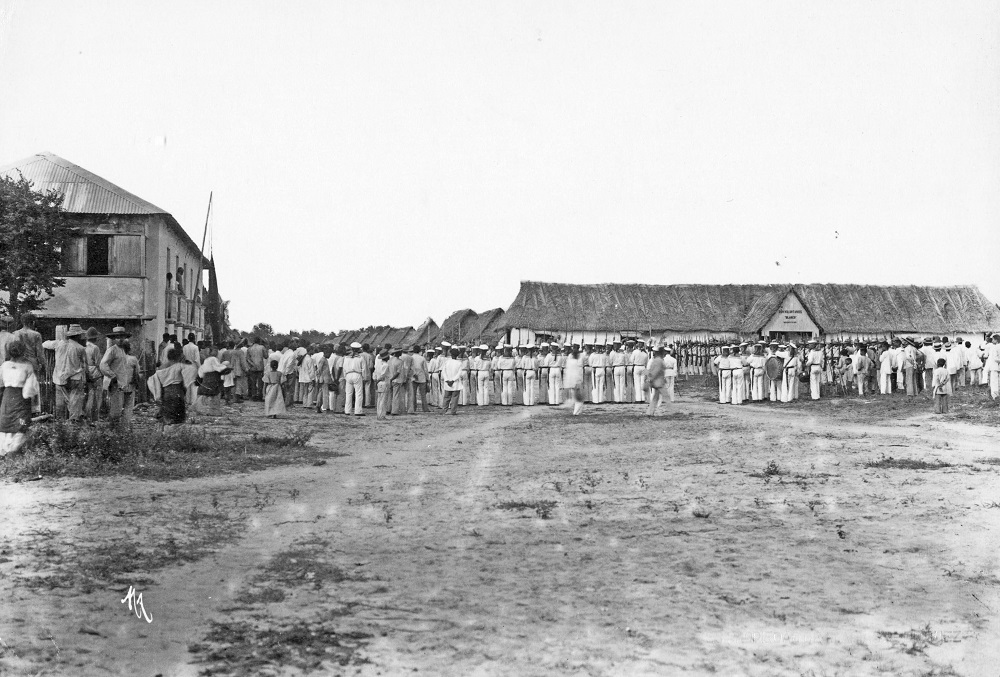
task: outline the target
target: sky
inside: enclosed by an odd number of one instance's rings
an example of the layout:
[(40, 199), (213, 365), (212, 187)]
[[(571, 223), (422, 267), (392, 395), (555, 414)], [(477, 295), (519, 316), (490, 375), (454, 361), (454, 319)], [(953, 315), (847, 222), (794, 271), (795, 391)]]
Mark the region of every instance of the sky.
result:
[(379, 324), (415, 327), (429, 315), (439, 323), (454, 309), (508, 308), (523, 280), (575, 283), (769, 283), (976, 284), (994, 303), (1000, 299), (1000, 8), (994, 2), (780, 2), (372, 2), (179, 2), (0, 0), (0, 165), (49, 150), (168, 210), (199, 243), (210, 190), (214, 195), (212, 239), (220, 286), (236, 329), (267, 321), (278, 331), (347, 329)]

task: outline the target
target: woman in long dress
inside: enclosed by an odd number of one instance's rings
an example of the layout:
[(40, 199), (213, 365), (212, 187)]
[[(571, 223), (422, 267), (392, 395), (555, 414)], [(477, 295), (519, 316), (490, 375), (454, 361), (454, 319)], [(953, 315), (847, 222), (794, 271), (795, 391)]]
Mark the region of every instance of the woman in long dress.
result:
[(0, 456), (17, 451), (22, 447), (26, 440), (26, 432), (31, 423), (32, 411), (32, 399), (39, 394), (39, 386), (32, 364), (26, 359), (24, 345), (19, 341), (13, 341), (7, 345), (8, 360), (0, 364)]
[(270, 364), (271, 369), (263, 374), (263, 382), (265, 391), (264, 404), (264, 414), (275, 419), (277, 415), (287, 413), (282, 388), (284, 378), (283, 374), (278, 371), (278, 360), (272, 360)]

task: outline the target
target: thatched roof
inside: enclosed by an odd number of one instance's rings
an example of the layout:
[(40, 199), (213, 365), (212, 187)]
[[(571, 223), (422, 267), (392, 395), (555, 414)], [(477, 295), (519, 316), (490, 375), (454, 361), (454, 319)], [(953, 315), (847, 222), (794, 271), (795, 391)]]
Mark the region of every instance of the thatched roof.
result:
[(504, 310), (500, 307), (477, 314), (476, 318), (463, 333), (461, 341), (466, 344), (478, 344), (484, 342), (493, 346), (500, 337), (504, 334), (504, 330), (500, 329), (498, 325), (504, 314)]
[(501, 329), (526, 328), (537, 330), (573, 329), (594, 331), (621, 330), (694, 332), (705, 331), (748, 334), (758, 332), (777, 310), (789, 292), (795, 291), (823, 333), (852, 332), (926, 332), (930, 333), (987, 332), (1000, 326), (1000, 310), (974, 286), (931, 287), (824, 284), (796, 285), (662, 285), (616, 284), (577, 285), (526, 281), (499, 323)]
[(442, 323), (434, 341), (439, 341), (446, 340), (453, 343), (461, 341), (463, 335), (474, 323), (477, 317), (476, 313), (470, 309), (466, 308), (454, 312)]

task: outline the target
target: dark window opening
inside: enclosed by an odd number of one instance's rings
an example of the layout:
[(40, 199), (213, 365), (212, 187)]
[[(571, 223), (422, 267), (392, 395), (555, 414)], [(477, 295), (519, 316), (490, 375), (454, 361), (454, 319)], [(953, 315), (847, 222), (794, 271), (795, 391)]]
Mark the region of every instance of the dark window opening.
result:
[(87, 275), (107, 275), (110, 273), (109, 266), (109, 249), (111, 236), (107, 235), (91, 235), (87, 237)]

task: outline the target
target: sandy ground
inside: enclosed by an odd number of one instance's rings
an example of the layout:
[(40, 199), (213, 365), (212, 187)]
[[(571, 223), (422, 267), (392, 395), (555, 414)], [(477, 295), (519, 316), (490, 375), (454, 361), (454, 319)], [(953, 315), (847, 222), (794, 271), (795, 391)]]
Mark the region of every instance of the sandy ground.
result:
[[(289, 421), (268, 422), (257, 405), (246, 406), (246, 429), (309, 426), (319, 447), (347, 454), (321, 466), (287, 467), (253, 473), (164, 483), (126, 479), (71, 479), (2, 484), (0, 495), (0, 673), (94, 675), (299, 674), (291, 665), (237, 669), (235, 661), (209, 660), (213, 623), (243, 624), (260, 630), (298, 625), (308, 630), (294, 645), (315, 644), (318, 629), (349, 647), (311, 661), (314, 674), (575, 675), (995, 675), (1000, 673), (1000, 565), (996, 538), (1000, 524), (999, 466), (980, 461), (1000, 455), (1000, 428), (928, 415), (855, 425), (831, 402), (797, 409), (717, 405), (692, 396), (649, 419), (638, 406), (588, 406), (578, 418), (555, 408), (464, 408), (458, 416), (416, 415), (385, 422), (297, 412)], [(128, 567), (107, 584), (50, 586), (31, 579), (78, 568), (77, 557), (111, 547), (136, 547), (176, 532), (179, 544), (202, 548), (200, 558), (147, 571)], [(862, 465), (883, 455), (954, 463), (939, 470), (873, 469)], [(120, 600), (133, 583), (152, 622), (135, 617)], [(254, 654), (246, 645), (230, 656)], [(781, 474), (764, 473), (772, 460)]]

